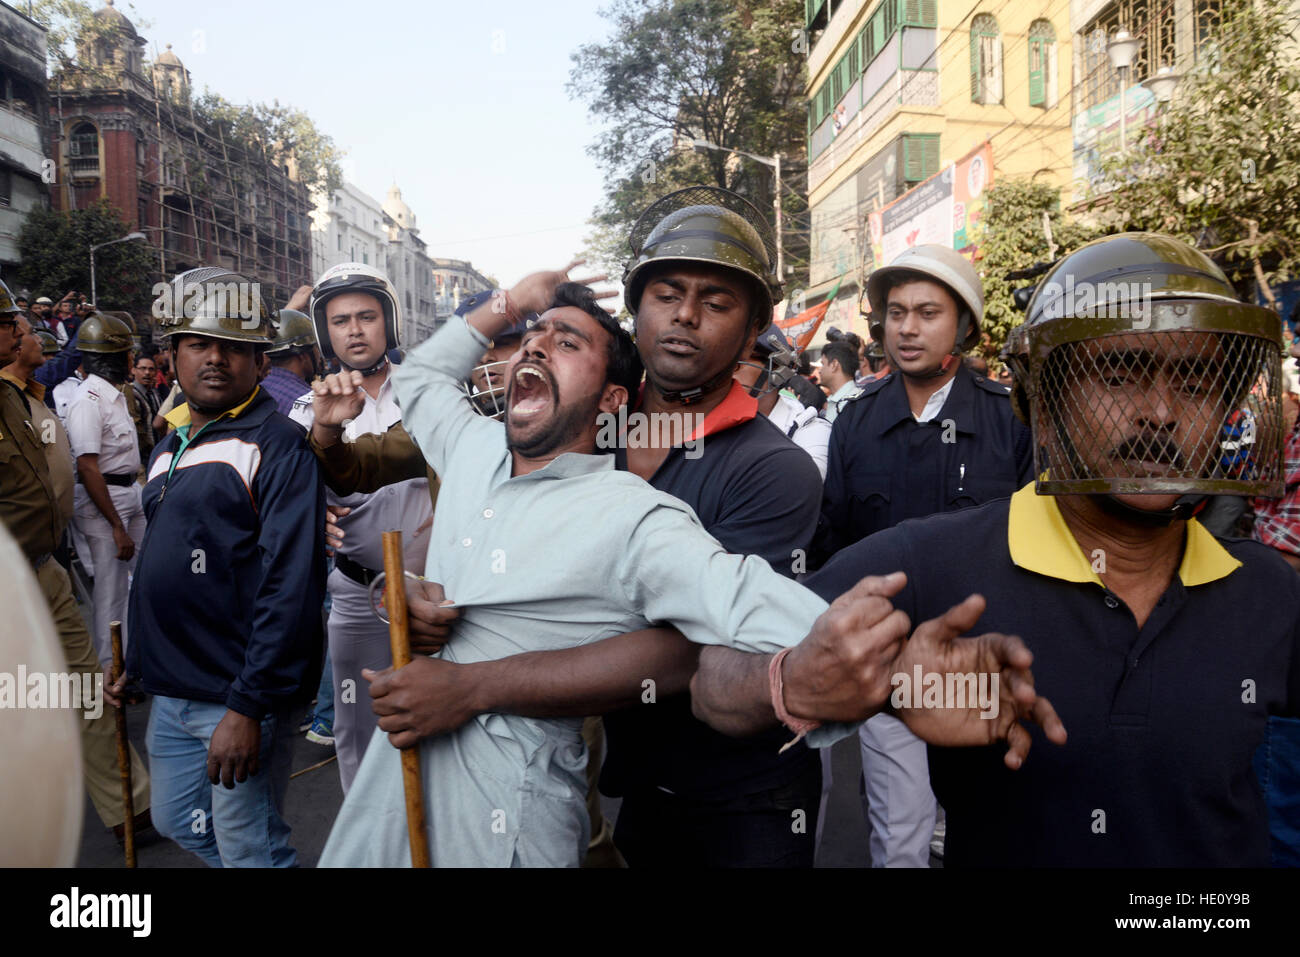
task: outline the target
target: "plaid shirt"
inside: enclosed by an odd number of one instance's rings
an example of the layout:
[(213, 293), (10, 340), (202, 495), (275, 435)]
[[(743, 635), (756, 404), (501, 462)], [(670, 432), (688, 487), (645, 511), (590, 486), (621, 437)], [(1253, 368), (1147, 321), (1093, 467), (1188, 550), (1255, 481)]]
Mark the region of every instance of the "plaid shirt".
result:
[(1300, 556), (1300, 421), (1299, 419), (1287, 438), (1284, 451), (1285, 489), (1281, 498), (1255, 498), (1254, 503), (1256, 518), (1254, 533), (1255, 539), (1276, 549)]
[(311, 387), (301, 378), (282, 367), (273, 367), (261, 383), (262, 387), (271, 394), (276, 403), (278, 411), (287, 416), (294, 401), (311, 391)]

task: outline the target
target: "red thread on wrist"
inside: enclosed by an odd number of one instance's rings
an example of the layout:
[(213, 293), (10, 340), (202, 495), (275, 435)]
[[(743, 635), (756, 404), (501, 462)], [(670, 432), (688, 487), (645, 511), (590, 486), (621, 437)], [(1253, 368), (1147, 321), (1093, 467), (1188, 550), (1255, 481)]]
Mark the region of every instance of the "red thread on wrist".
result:
[(820, 727), (822, 722), (798, 718), (790, 714), (784, 705), (782, 666), (785, 658), (793, 648), (787, 647), (773, 656), (769, 666), (769, 690), (774, 711), (778, 720), (791, 731), (795, 733), (796, 737), (782, 747), (778, 753), (783, 753), (806, 736), (807, 733)]
[(508, 321), (512, 326), (518, 324), (522, 319), (522, 315), (511, 299), (508, 290), (502, 289), (500, 291), (505, 307), (505, 314)]

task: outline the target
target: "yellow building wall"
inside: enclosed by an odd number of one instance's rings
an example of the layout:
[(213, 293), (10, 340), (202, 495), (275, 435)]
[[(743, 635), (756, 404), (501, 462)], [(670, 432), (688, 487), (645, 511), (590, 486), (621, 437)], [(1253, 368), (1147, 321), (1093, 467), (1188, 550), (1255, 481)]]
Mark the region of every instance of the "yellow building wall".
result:
[[(834, 172), (815, 182), (810, 174), (810, 206), (816, 206), (900, 133), (940, 133), (940, 169), (991, 139), (995, 179), (1007, 177), (1034, 177), (1061, 187), (1069, 186), (1072, 170), (1070, 99), (1072, 63), (1069, 0), (981, 0), (977, 3), (938, 1), (939, 106), (904, 105), (896, 108), (884, 122), (848, 152), (837, 142)], [(1003, 48), (1003, 103), (984, 105), (970, 101), (970, 24), (979, 13), (991, 13), (997, 20)], [(1029, 62), (1028, 31), (1032, 22), (1041, 18), (1052, 23), (1056, 37), (1056, 103), (1050, 110), (1029, 105)], [(809, 78), (808, 96), (817, 91), (877, 6), (865, 3), (837, 38), (822, 37), (818, 45), (817, 72)], [(820, 44), (833, 43), (827, 56)], [(810, 173), (815, 171), (817, 159), (811, 159)]]

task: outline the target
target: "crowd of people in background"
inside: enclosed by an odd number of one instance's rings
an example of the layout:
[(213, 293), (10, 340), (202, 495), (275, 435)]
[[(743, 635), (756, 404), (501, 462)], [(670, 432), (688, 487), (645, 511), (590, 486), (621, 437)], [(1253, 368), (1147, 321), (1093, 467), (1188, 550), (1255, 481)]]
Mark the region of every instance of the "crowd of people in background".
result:
[[(73, 672), (111, 670), (110, 622), (125, 622), (126, 672), (105, 688), (114, 706), (150, 700), (147, 767), (132, 750), (139, 832), (152, 827), (213, 866), (291, 866), (297, 859), (283, 815), (292, 734), (335, 749), (344, 800), (323, 865), (409, 864), (396, 746), (421, 748), (436, 865), (812, 866), (833, 778), (828, 744), (856, 730), (873, 866), (1260, 864), (1300, 851), (1294, 816), (1268, 817), (1281, 796), (1249, 764), (1264, 738), (1300, 716), (1300, 557), (1300, 437), (1292, 378), (1270, 380), (1283, 342), (1276, 316), (1240, 302), (1216, 265), (1190, 246), (1147, 234), (1112, 237), (1063, 257), (1053, 275), (1161, 274), (1160, 296), (1203, 319), (1179, 332), (1074, 326), (1037, 299), (992, 368), (983, 351), (984, 283), (972, 262), (948, 248), (917, 245), (869, 276), (867, 337), (832, 327), (819, 353), (800, 352), (772, 318), (782, 294), (763, 217), (728, 191), (694, 186), (652, 205), (636, 229), (623, 291), (634, 337), (568, 267), (468, 299), (430, 341), (401, 350), (401, 303), (385, 274), (362, 263), (336, 265), (281, 306), (236, 316), (216, 292), (245, 278), (213, 267), (180, 274), (150, 336), (81, 295), (0, 297), (3, 422), (0, 515), (29, 558)], [(416, 661), (395, 673), (373, 595), (383, 566), (380, 532), (402, 530)], [(1002, 675), (994, 700), (932, 709), (892, 697), (911, 670)], [(86, 787), (105, 826), (123, 830), (109, 717), (82, 727)], [(600, 415), (691, 420), (677, 438), (601, 440)], [(1215, 328), (1219, 352), (1188, 353), (1199, 328)], [(1237, 609), (1232, 642), (1214, 642), (1226, 606)], [(597, 791), (622, 799), (616, 823), (603, 819)], [(1076, 348), (1069, 376), (1043, 357)], [(77, 580), (89, 587), (88, 629), (77, 610)], [(1286, 430), (1285, 463), (1266, 443)], [(1232, 682), (1253, 676), (1249, 702)], [(1087, 398), (1053, 405), (1054, 390)]]

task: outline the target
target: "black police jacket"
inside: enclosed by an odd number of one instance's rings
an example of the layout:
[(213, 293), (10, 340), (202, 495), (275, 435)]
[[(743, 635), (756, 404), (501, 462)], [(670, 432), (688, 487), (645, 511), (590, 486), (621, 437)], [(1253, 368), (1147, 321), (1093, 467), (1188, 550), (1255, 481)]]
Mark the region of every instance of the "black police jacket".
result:
[(812, 558), (818, 566), (837, 551), (902, 521), (980, 504), (1010, 495), (1033, 478), (1031, 434), (1012, 412), (1008, 387), (974, 374), (963, 366), (958, 369), (950, 393), (937, 417), (923, 424), (912, 417), (902, 377), (897, 372), (868, 384), (860, 395), (847, 403), (833, 424), (821, 515)]

